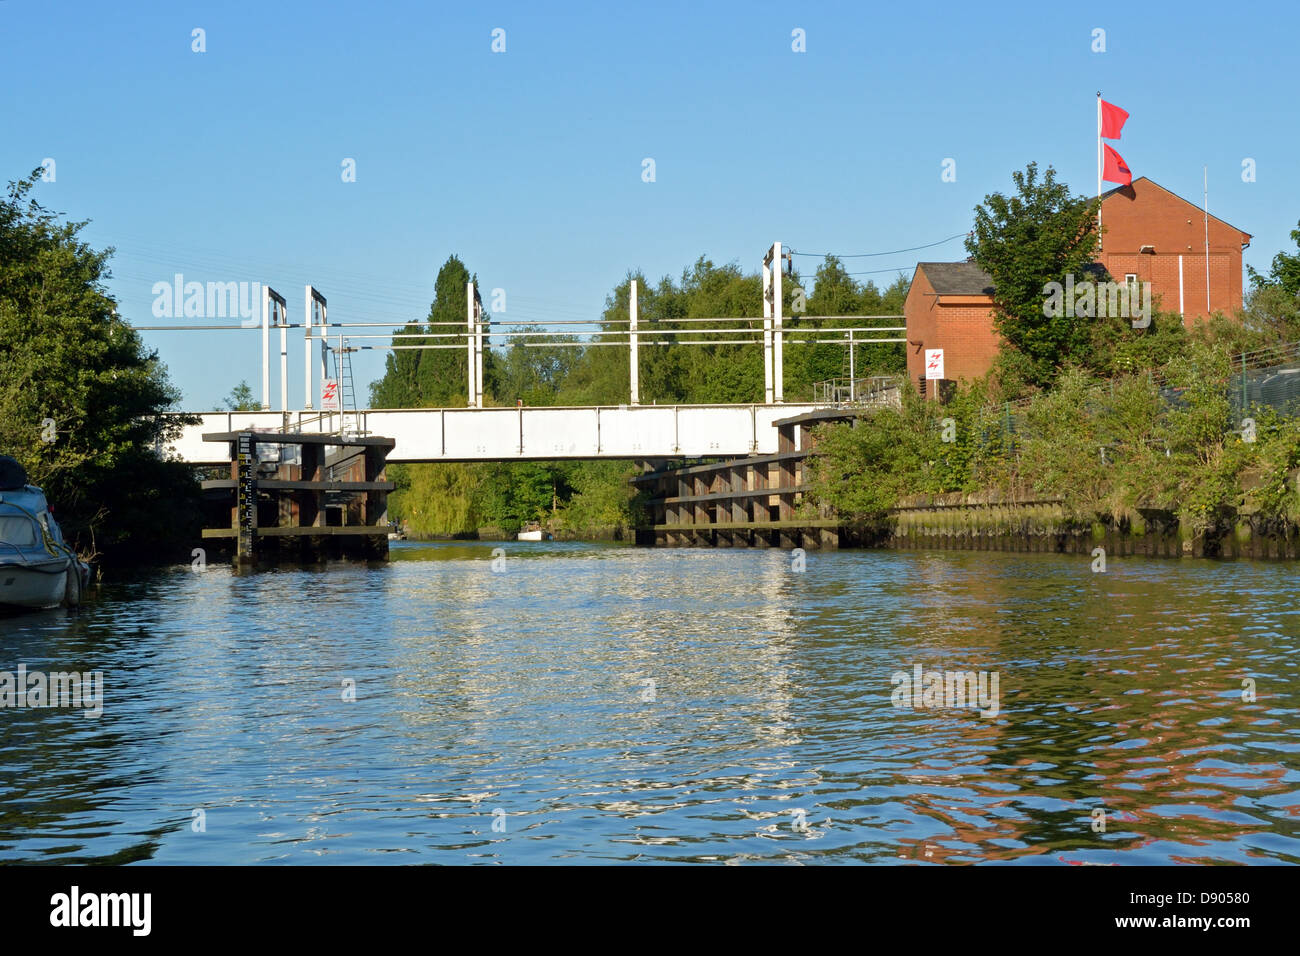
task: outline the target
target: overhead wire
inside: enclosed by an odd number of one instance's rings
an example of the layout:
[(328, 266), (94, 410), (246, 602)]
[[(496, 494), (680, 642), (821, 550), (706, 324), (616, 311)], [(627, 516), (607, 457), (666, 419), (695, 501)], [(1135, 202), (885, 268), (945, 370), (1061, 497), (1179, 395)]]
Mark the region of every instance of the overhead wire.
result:
[(934, 242), (907, 248), (881, 252), (849, 254), (827, 253), (810, 253), (795, 251), (792, 247), (789, 251), (791, 255), (795, 255), (818, 258), (833, 257), (837, 259), (864, 258), (875, 257), (898, 254), (930, 248), (968, 236), (970, 232), (963, 232)]

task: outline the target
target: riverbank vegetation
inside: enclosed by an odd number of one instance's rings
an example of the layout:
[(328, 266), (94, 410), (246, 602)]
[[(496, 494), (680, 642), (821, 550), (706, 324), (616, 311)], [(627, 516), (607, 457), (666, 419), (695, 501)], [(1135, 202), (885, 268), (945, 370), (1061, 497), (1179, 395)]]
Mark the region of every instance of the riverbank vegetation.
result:
[(85, 222), (68, 222), (31, 198), (41, 169), (10, 185), (0, 204), (0, 450), (20, 460), (32, 483), (43, 488), (67, 537), (84, 556), (143, 557), (175, 544), (191, 543), (199, 537), (198, 485), (189, 467), (164, 460), (154, 451), (170, 439), (177, 424), (160, 417), (180, 399), (157, 355), (145, 348), (138, 334), (116, 315), (115, 304), (105, 290), (112, 250), (93, 250), (78, 237)]
[[(810, 459), (811, 502), (858, 521), (878, 521), (905, 496), (945, 493), (994, 494), (1019, 500), (1060, 500), (1073, 517), (1134, 523), (1149, 509), (1172, 513), (1191, 535), (1223, 528), (1238, 516), (1290, 526), (1300, 523), (1296, 477), (1300, 462), (1300, 430), (1294, 417), (1300, 393), (1280, 371), (1270, 403), (1260, 403), (1248, 385), (1260, 377), (1252, 370), (1286, 365), (1300, 369), (1300, 355), (1285, 346), (1300, 341), (1300, 253), (1279, 253), (1267, 275), (1251, 272), (1251, 288), (1239, 313), (1184, 327), (1180, 315), (1154, 311), (1149, 327), (1135, 329), (1127, 318), (1047, 318), (1042, 307), (1042, 285), (1079, 266), (1074, 252), (1095, 247), (1095, 207), (1090, 200), (1070, 197), (1052, 175), (1037, 181), (1032, 167), (1016, 180), (1020, 195), (1014, 200), (992, 195), (976, 213), (981, 226), (967, 244), (974, 259), (997, 278), (1011, 263), (1038, 283), (1037, 312), (1031, 288), (1020, 282), (999, 298), (1004, 346), (989, 376), (962, 384), (947, 402), (926, 401), (907, 388), (900, 408), (879, 408), (852, 426), (838, 423), (817, 430), (818, 454)], [(1025, 216), (1034, 216), (1036, 229), (1059, 232), (1038, 242), (1039, 261), (1023, 238)], [(1300, 246), (1300, 227), (1291, 236)]]

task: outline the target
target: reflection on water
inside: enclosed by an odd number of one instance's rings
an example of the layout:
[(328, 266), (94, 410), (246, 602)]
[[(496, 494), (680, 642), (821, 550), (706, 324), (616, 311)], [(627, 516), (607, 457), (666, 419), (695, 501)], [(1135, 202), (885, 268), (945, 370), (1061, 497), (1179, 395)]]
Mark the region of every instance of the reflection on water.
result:
[[(391, 564), (236, 576), (220, 566), (195, 574), (187, 566), (104, 587), (99, 601), (75, 616), (63, 611), (0, 619), (0, 669), (104, 671), (105, 713), (96, 721), (75, 710), (0, 710), (0, 860), (192, 863), (657, 861), (1170, 863), (1299, 861), (1297, 611), (1291, 606), (1291, 565), (1121, 559), (1094, 575), (1089, 558), (985, 553), (810, 552), (805, 574), (791, 573), (789, 554), (774, 551), (646, 550), (585, 545), (507, 543), (504, 571), (492, 572), (492, 544), (424, 544), (397, 543)], [(1001, 714), (989, 720), (970, 709), (893, 707), (892, 673), (924, 669), (998, 672)], [(1247, 677), (1259, 698), (1242, 700)]]

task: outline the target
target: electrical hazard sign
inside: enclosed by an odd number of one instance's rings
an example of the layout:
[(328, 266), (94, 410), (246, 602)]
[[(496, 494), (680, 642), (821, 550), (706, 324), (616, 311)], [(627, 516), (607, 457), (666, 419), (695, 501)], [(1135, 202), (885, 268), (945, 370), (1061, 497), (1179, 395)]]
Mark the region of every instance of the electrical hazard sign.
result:
[(944, 349), (925, 349), (925, 380), (941, 380), (945, 379), (944, 370)]
[(338, 385), (337, 380), (328, 378), (322, 381), (321, 409), (325, 411), (340, 411)]

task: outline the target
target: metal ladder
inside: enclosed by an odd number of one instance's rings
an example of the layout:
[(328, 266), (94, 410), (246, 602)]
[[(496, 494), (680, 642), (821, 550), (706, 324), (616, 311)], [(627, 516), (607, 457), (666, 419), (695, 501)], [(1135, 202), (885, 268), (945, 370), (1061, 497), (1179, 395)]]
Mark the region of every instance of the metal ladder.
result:
[[(361, 434), (359, 414), (356, 401), (356, 393), (350, 354), (359, 350), (355, 347), (348, 346), (345, 338), (341, 338), (339, 346), (329, 351), (334, 358), (335, 377), (339, 384), (340, 398), (340, 416), (341, 432), (348, 433)], [(349, 430), (347, 426), (347, 417), (350, 412), (357, 428)]]

